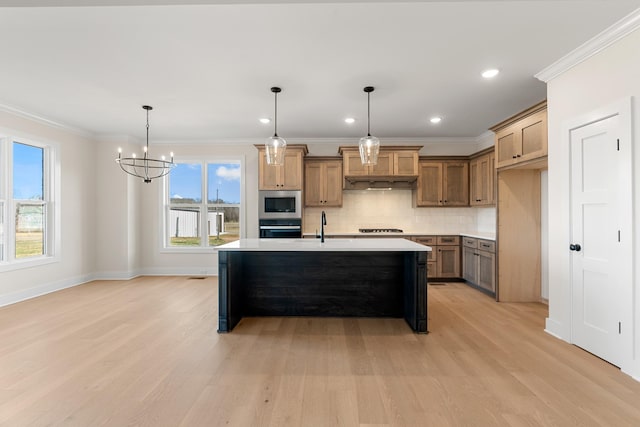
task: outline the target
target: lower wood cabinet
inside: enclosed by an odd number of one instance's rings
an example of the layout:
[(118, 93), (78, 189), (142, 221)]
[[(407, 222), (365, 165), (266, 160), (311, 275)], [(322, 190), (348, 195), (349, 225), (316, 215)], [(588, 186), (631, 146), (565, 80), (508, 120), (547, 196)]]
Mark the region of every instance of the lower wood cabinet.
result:
[(463, 237), (462, 246), (462, 266), (463, 278), (468, 282), (495, 294), (496, 273), (495, 250), (495, 242), (487, 240), (468, 237)]
[(427, 253), (427, 278), (461, 278), (460, 249), (460, 236), (418, 236), (412, 239), (418, 243), (431, 247), (432, 251)]

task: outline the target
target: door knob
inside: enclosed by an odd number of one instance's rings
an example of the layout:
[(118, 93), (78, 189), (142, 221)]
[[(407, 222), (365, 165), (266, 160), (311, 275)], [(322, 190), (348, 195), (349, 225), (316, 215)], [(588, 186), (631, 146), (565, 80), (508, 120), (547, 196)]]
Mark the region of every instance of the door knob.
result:
[(577, 252), (581, 251), (581, 245), (579, 244), (570, 244), (569, 248), (571, 251), (575, 251)]

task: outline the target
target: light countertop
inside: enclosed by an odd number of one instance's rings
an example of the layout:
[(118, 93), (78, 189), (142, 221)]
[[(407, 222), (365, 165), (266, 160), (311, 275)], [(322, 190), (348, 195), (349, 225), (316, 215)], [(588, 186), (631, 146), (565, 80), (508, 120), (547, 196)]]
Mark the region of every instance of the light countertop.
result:
[[(453, 233), (449, 232), (432, 232), (428, 233), (422, 232), (383, 233), (372, 233), (350, 232), (333, 232), (329, 233), (325, 233), (326, 238), (336, 236), (350, 238), (363, 238), (361, 237), (382, 239), (387, 238), (405, 238), (413, 236), (446, 236), (457, 235), (495, 241), (496, 238), (495, 233), (481, 232), (457, 232)], [(315, 233), (304, 233), (302, 237), (315, 237)]]
[(419, 251), (431, 251), (431, 247), (423, 245), (401, 238), (378, 238), (356, 239), (330, 238), (321, 243), (319, 239), (242, 239), (219, 246), (215, 249), (222, 251), (228, 250), (229, 251), (367, 251), (390, 252)]

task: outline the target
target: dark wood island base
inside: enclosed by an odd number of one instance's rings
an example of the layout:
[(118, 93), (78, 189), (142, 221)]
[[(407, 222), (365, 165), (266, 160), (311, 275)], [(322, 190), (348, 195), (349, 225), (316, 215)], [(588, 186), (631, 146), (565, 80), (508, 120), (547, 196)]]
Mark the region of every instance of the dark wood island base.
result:
[(230, 332), (244, 316), (305, 316), (328, 317), (389, 317), (404, 318), (414, 332), (427, 333), (426, 251), (259, 251), (225, 250), (219, 252), (219, 333)]

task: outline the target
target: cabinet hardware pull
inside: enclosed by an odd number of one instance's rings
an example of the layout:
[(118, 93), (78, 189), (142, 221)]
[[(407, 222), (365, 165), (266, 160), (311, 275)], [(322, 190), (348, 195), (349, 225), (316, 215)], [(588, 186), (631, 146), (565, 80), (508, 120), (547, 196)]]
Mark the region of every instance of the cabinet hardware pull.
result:
[(517, 157), (520, 158), (521, 156), (522, 155), (518, 154)]
[(515, 158), (518, 156), (514, 155), (511, 157), (515, 159)]

